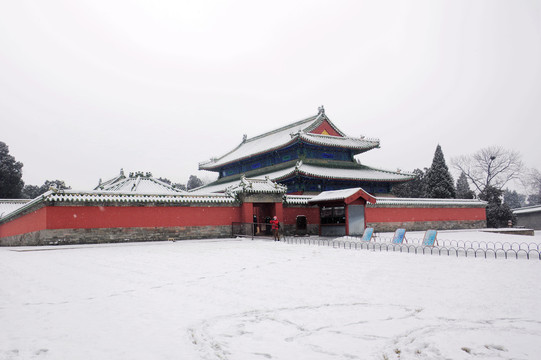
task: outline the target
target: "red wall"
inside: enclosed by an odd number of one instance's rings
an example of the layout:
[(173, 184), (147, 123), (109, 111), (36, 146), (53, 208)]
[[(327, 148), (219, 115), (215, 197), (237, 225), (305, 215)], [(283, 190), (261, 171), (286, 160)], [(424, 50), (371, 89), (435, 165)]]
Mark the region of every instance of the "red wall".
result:
[(282, 222), (285, 224), (296, 224), (296, 219), (297, 215), (305, 215), (307, 218), (307, 224), (320, 224), (320, 213), (318, 207), (314, 208), (287, 207), (283, 207), (283, 218)]
[(485, 208), (373, 208), (367, 207), (365, 213), (366, 223), (391, 222), (422, 221), (442, 221), (465, 220), (486, 220), (486, 212)]
[(28, 233), (40, 230), (46, 229), (46, 224), (47, 208), (41, 208), (33, 212), (8, 222), (0, 225), (0, 237), (4, 237)]
[(75, 206), (57, 206), (42, 208), (33, 213), (21, 217), (4, 224), (0, 225), (0, 237), (4, 237), (22, 234), (47, 229), (111, 228), (128, 227), (164, 227), (187, 226), (204, 226), (231, 225), (231, 223), (240, 221), (241, 207), (129, 207)]
[(48, 207), (47, 228), (52, 229), (77, 228), (135, 227), (167, 227), (180, 226), (231, 225), (231, 223), (240, 219), (240, 207), (234, 207), (111, 207), (92, 207), (63, 206), (59, 207)]
[[(208, 226), (229, 225), (233, 222), (243, 222), (243, 214), (252, 222), (253, 208), (246, 204), (244, 209), (240, 206), (218, 207), (170, 207), (88, 206), (60, 206), (46, 207), (39, 209), (34, 212), (0, 225), (0, 237), (12, 236), (47, 229), (144, 227)], [(375, 208), (367, 207), (365, 213), (365, 223), (405, 222), (479, 220), (486, 220), (486, 213), (485, 208)], [(308, 224), (320, 224), (320, 218), (319, 207), (283, 207), (281, 222), (285, 224), (295, 224), (297, 215), (306, 215)], [(280, 209), (274, 209), (278, 213)]]

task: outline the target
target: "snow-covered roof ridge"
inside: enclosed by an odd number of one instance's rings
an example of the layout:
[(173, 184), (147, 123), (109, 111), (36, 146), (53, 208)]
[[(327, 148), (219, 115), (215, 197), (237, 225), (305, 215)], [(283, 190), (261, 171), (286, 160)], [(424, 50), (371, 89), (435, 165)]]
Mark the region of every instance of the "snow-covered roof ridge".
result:
[(532, 205), (534, 206), (529, 206), (525, 207), (512, 209), (512, 212), (515, 214), (523, 214), (528, 213), (541, 212), (541, 205)]
[(121, 168), (120, 171), (119, 175), (116, 176), (104, 182), (103, 183), (100, 177), (99, 182), (99, 183), (97, 187), (95, 189), (99, 188), (100, 187), (105, 187), (111, 184), (119, 181), (126, 178), (125, 177), (125, 176), (123, 168)]
[(277, 183), (273, 181), (267, 176), (263, 179), (259, 178), (247, 178), (244, 176), (242, 176), (239, 184), (227, 187), (225, 191), (230, 194), (236, 194), (241, 192), (248, 193), (274, 193), (283, 194), (287, 191), (287, 187), (283, 185)]
[(376, 204), (366, 204), (369, 206), (376, 207), (382, 205), (384, 206), (389, 205), (416, 205), (421, 206), (434, 205), (443, 206), (447, 205), (452, 206), (462, 206), (483, 207), (487, 205), (487, 202), (475, 199), (450, 199), (428, 198), (402, 198), (380, 197), (376, 197)]
[(10, 213), (22, 207), (32, 200), (30, 199), (0, 199), (0, 219), (5, 216), (6, 216)]
[(128, 191), (114, 191), (92, 190), (88, 191), (68, 190), (51, 190), (34, 199), (22, 204), (8, 213), (7, 211), (3, 216), (0, 212), (0, 221), (3, 221), (14, 216), (39, 203), (52, 202), (67, 202), (112, 203), (175, 203), (179, 204), (186, 203), (202, 203), (215, 204), (226, 203), (228, 204), (237, 202), (235, 198), (227, 194), (189, 194), (185, 192), (176, 194), (168, 193), (135, 193)]
[[(321, 123), (323, 119), (328, 119), (325, 117), (323, 118), (321, 114), (317, 114), (317, 115), (309, 117), (281, 127), (267, 132), (253, 137), (251, 138), (247, 138), (245, 142), (251, 142), (256, 141), (260, 139), (274, 134), (283, 132), (289, 129), (296, 128), (300, 125), (303, 125), (307, 123), (316, 124)], [(304, 131), (311, 126), (303, 129), (298, 129), (296, 132)]]
[(415, 173), (411, 172), (402, 171), (400, 168), (395, 171), (378, 167), (365, 165), (358, 162), (358, 164), (362, 166), (375, 171), (387, 173), (392, 174), (400, 174), (404, 176), (406, 176), (412, 179), (416, 178), (417, 176)]
[(307, 142), (318, 145), (324, 145), (334, 147), (342, 147), (361, 150), (367, 150), (379, 147), (380, 143), (379, 139), (371, 138), (358, 138), (345, 136), (341, 137), (334, 136), (330, 135), (309, 133), (300, 133), (299, 136), (301, 139)]
[(321, 192), (321, 193), (311, 198), (309, 202), (327, 201), (334, 200), (341, 200), (346, 198), (356, 193), (358, 191), (362, 189), (358, 187), (356, 188), (352, 188), (337, 190), (333, 190)]
[(49, 194), (43, 199), (50, 201), (81, 201), (98, 202), (102, 201), (111, 202), (154, 202), (177, 203), (202, 203), (206, 202), (215, 203), (223, 202), (230, 203), (235, 201), (235, 199), (225, 194), (210, 194), (200, 195), (184, 193), (180, 194), (162, 193), (137, 193), (122, 191), (103, 191), (97, 190), (87, 191), (65, 190), (60, 190)]
[(315, 196), (307, 202), (310, 204), (320, 203), (332, 201), (344, 201), (345, 203), (349, 203), (358, 199), (362, 198), (368, 202), (375, 203), (377, 199), (360, 187), (359, 187), (345, 189), (325, 191)]
[(184, 190), (177, 189), (166, 183), (153, 177), (151, 172), (131, 172), (127, 178), (124, 174), (123, 169), (121, 169), (120, 175), (110, 180), (99, 184), (94, 190), (107, 191), (117, 191), (130, 193), (148, 193), (159, 194), (166, 193), (173, 194), (186, 193)]
[(403, 181), (412, 179), (414, 175), (405, 173), (400, 173), (389, 171), (381, 170), (365, 166), (361, 168), (330, 168), (304, 163), (296, 170), (305, 175), (326, 178), (335, 178), (357, 180), (388, 181)]
[(52, 189), (50, 190), (41, 195), (40, 195), (34, 199), (28, 201), (15, 208), (13, 208), (10, 212), (6, 212), (4, 215), (0, 214), (0, 221), (2, 221), (12, 217), (15, 215), (25, 211), (27, 209), (38, 203), (42, 202), (45, 198), (51, 194), (56, 192), (60, 190)]
[(313, 198), (315, 196), (313, 195), (285, 195), (284, 200), (286, 204), (295, 205), (308, 205), (309, 200)]
[(318, 114), (316, 119), (320, 120), (319, 121), (315, 121), (306, 128), (304, 130), (305, 133), (308, 133), (314, 130), (324, 121), (325, 121), (341, 136), (346, 138), (346, 134), (341, 131), (325, 114), (323, 107), (319, 107), (321, 108), (318, 108)]

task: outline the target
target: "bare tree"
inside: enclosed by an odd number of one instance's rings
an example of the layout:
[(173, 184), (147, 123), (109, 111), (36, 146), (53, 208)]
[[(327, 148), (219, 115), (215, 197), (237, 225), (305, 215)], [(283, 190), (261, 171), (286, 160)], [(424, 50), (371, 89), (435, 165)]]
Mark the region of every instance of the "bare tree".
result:
[(523, 164), (521, 160), (521, 156), (518, 152), (505, 149), (499, 146), (492, 146), (480, 150), (472, 155), (464, 155), (452, 159), (451, 163), (453, 167), (459, 171), (464, 173), (480, 193), (490, 186), (501, 190), (509, 181), (521, 178), (523, 171)]
[(530, 169), (527, 176), (524, 184), (528, 192), (528, 201), (529, 205), (536, 205), (541, 204), (541, 172), (536, 169)]

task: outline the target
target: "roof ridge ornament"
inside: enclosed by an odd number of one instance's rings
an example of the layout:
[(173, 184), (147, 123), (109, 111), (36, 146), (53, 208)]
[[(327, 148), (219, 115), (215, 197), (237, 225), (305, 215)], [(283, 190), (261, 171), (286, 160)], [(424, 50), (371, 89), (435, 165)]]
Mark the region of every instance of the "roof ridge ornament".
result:
[(244, 144), (247, 140), (247, 134), (243, 134), (242, 144), (243, 142)]
[(274, 186), (276, 188), (277, 183), (273, 182), (267, 174), (265, 177), (265, 179), (266, 183), (271, 186)]
[(318, 106), (318, 115), (325, 115), (325, 110), (323, 105), (322, 104), (319, 108)]
[(300, 129), (296, 132), (292, 132), (289, 134), (292, 139), (296, 137), (300, 137), (302, 134), (302, 130)]
[(241, 180), (241, 184), (243, 188), (250, 187), (251, 187), (251, 185), (247, 180), (245, 174), (242, 174), (240, 180)]

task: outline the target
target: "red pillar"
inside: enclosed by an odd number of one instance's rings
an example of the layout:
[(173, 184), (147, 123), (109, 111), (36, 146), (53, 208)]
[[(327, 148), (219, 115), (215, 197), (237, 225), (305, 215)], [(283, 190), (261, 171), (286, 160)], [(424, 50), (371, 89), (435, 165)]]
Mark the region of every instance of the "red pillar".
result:
[(349, 236), (349, 205), (344, 204), (345, 210), (345, 235), (348, 236)]
[(277, 217), (279, 221), (283, 223), (284, 220), (283, 215), (283, 203), (281, 202), (279, 203), (275, 203), (275, 214)]
[(252, 223), (253, 221), (253, 213), (254, 215), (253, 203), (246, 203), (246, 202), (242, 204), (241, 218), (241, 222), (244, 223)]

